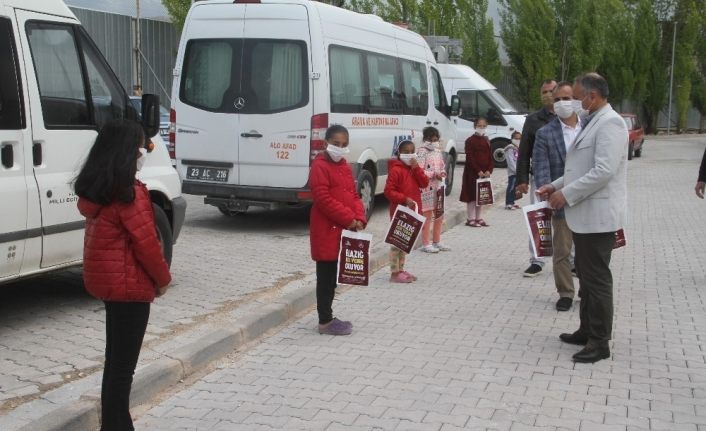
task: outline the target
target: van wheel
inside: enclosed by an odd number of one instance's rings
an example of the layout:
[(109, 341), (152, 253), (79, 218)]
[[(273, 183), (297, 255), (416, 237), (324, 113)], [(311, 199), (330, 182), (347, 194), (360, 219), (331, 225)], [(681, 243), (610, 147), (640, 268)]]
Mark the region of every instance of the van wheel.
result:
[(369, 221), (373, 211), (375, 202), (375, 184), (373, 176), (367, 169), (363, 169), (358, 176), (357, 181), (357, 191), (363, 203), (366, 219)]
[(171, 266), (173, 247), (172, 229), (168, 219), (163, 209), (154, 203), (152, 204), (156, 228), (158, 238), (162, 247), (162, 253), (168, 265)]
[(226, 205), (221, 205), (219, 206), (218, 207), (219, 211), (224, 215), (231, 217), (236, 216), (241, 216), (246, 214), (246, 211), (229, 209)]
[(642, 145), (644, 145), (644, 140), (643, 142), (639, 149), (635, 150), (634, 151), (634, 157), (641, 157), (642, 153)]
[(498, 139), (491, 142), (492, 159), (493, 158), (495, 168), (507, 168), (507, 163), (505, 159), (505, 154), (504, 149), (510, 142), (502, 139)]
[(454, 182), (454, 176), (456, 165), (456, 156), (452, 153), (448, 153), (446, 160), (446, 171), (447, 175), (446, 182), (446, 188), (445, 195), (448, 196), (451, 194)]
[(628, 152), (628, 160), (632, 160), (634, 155), (634, 143), (632, 142), (629, 143)]

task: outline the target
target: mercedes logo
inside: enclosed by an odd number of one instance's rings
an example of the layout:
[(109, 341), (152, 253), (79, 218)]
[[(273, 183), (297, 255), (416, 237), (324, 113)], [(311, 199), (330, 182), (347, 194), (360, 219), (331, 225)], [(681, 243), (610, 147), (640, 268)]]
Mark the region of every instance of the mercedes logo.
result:
[(240, 110), (244, 108), (246, 100), (242, 97), (238, 97), (234, 102), (234, 107), (236, 110)]

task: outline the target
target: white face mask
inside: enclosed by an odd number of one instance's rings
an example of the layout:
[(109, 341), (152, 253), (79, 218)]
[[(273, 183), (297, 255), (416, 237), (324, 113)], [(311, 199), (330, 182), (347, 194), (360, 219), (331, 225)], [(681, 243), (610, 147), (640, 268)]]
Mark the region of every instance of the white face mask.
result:
[(334, 162), (340, 161), (344, 156), (350, 152), (349, 148), (345, 147), (339, 147), (335, 145), (328, 144), (326, 150), (330, 157)]
[(412, 160), (416, 159), (416, 154), (401, 154), (399, 155), (400, 161), (401, 161), (406, 165), (411, 165)]
[(586, 114), (588, 111), (583, 108), (582, 106), (582, 102), (583, 101), (574, 99), (572, 102), (573, 108), (575, 113), (580, 117)]
[(519, 146), (520, 142), (520, 139), (512, 139), (512, 141), (513, 145), (518, 146)]
[(562, 119), (567, 119), (571, 117), (575, 113), (574, 102), (573, 100), (560, 100), (555, 102), (554, 103), (554, 113)]
[(476, 134), (478, 134), (480, 136), (485, 136), (486, 134), (486, 128), (484, 127), (480, 128), (476, 128)]
[(141, 157), (137, 158), (136, 163), (137, 172), (138, 171), (140, 171), (144, 164), (146, 160), (146, 158), (147, 150), (144, 148), (140, 148), (139, 151), (141, 155)]
[(424, 147), (429, 150), (434, 150), (436, 147), (437, 143), (429, 141), (424, 141)]

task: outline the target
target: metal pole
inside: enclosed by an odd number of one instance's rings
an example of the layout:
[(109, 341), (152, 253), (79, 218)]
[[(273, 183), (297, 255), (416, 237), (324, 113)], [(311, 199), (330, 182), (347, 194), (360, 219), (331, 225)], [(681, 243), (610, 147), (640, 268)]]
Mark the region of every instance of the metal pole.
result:
[(140, 18), (140, 0), (136, 0), (136, 9), (135, 32), (135, 77), (135, 81), (133, 90), (135, 95), (142, 95), (142, 80), (141, 53), (141, 41)]
[(673, 41), (673, 46), (671, 62), (670, 75), (669, 99), (668, 114), (667, 135), (670, 135), (671, 122), (672, 102), (673, 74), (674, 76), (674, 61), (676, 40), (677, 28), (677, 21), (674, 22)]

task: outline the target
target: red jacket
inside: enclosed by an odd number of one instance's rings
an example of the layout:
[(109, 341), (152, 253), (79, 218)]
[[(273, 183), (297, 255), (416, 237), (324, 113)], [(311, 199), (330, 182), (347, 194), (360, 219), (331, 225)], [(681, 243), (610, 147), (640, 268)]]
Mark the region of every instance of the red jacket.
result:
[(402, 162), (398, 159), (390, 159), (388, 162), (388, 176), (384, 191), (386, 197), (390, 203), (390, 216), (392, 217), (398, 205), (405, 205), (406, 199), (411, 197), (417, 204), (419, 213), (422, 209), (420, 188), (426, 188), (429, 184), (429, 179), (422, 168), (418, 166), (413, 169)]
[(354, 220), (361, 221), (365, 226), (366, 222), (365, 211), (362, 202), (356, 191), (351, 169), (347, 161), (343, 159), (338, 162), (331, 161), (325, 153), (320, 153), (312, 163), (309, 180), (309, 184), (313, 197), (313, 204), (310, 214), (310, 239), (312, 259), (316, 261), (337, 261), (339, 252), (342, 230), (347, 229)]
[(83, 277), (86, 290), (93, 296), (101, 300), (123, 302), (152, 302), (155, 297), (156, 288), (168, 285), (171, 280), (168, 266), (162, 254), (161, 246), (157, 236), (152, 205), (147, 187), (138, 180), (134, 186), (135, 198), (132, 203), (116, 202), (103, 206), (83, 198), (78, 199), (79, 212), (86, 217), (84, 244), (84, 260)]

